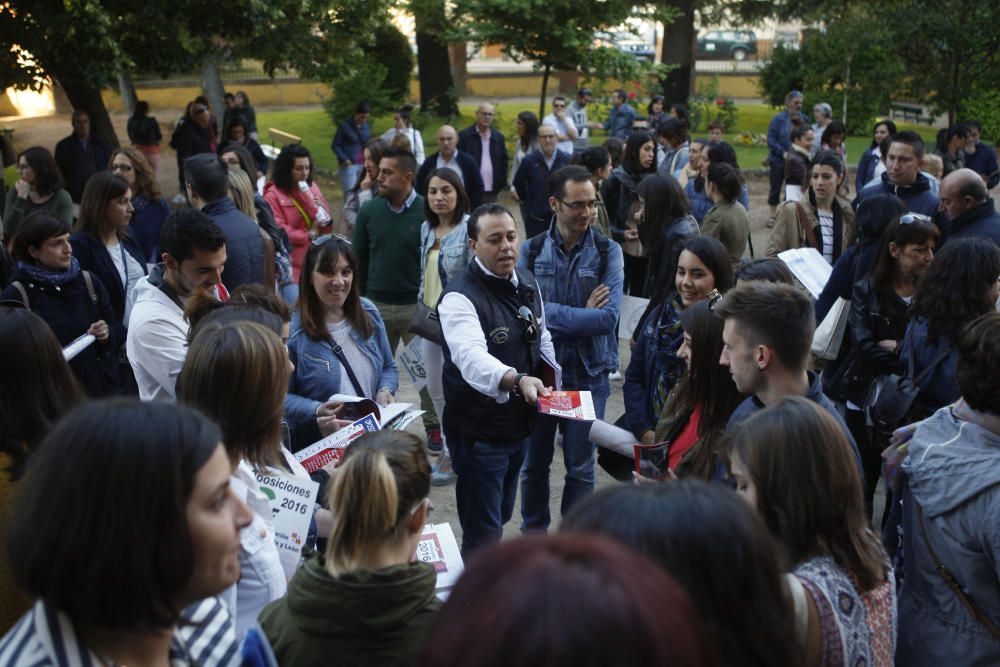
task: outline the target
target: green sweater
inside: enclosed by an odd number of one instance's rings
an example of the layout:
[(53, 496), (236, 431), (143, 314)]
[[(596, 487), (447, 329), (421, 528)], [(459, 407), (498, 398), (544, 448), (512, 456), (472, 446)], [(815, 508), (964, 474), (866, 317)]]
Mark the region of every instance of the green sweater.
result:
[(376, 302), (396, 305), (415, 304), (419, 288), (420, 268), (420, 230), (424, 217), (424, 199), (417, 194), (411, 204), (400, 213), (393, 212), (384, 198), (377, 196), (362, 206), (356, 219), (353, 244), (358, 260), (355, 278), (359, 283), (361, 294)]
[(17, 196), (16, 190), (12, 187), (7, 193), (3, 213), (3, 237), (8, 240), (12, 239), (20, 223), (29, 213), (39, 210), (46, 210), (57, 218), (64, 221), (69, 225), (73, 225), (73, 204), (69, 193), (63, 189), (56, 190), (52, 197), (43, 204), (36, 205), (27, 200)]
[(374, 571), (357, 571), (334, 577), (323, 567), (323, 558), (314, 552), (308, 555), (289, 583), (287, 596), (271, 603), (260, 613), (259, 620), (280, 665), (299, 667), (386, 667), (411, 664), (421, 649), (427, 632), (441, 605), (435, 595), (436, 572), (430, 564), (419, 562), (398, 565)]

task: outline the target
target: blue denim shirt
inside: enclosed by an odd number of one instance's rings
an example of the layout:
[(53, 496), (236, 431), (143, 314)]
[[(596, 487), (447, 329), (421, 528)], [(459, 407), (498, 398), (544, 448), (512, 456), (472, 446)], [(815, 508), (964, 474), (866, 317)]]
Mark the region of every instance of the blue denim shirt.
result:
[[(289, 358), (296, 368), (290, 379), (285, 404), (286, 419), (293, 427), (309, 422), (314, 422), (316, 409), (332, 395), (338, 392), (340, 386), (341, 366), (328, 340), (314, 340), (301, 326), (297, 311), (291, 322), (288, 349)], [(350, 334), (361, 350), (373, 363), (377, 380), (371, 387), (365, 388), (365, 398), (374, 398), (379, 388), (385, 387), (395, 393), (398, 388), (399, 376), (384, 324), (378, 310), (371, 301), (362, 298), (361, 303), (373, 322), (375, 330), (370, 338), (364, 339), (353, 329)]]
[[(534, 262), (534, 275), (540, 290), (544, 306), (546, 328), (551, 332), (558, 362), (564, 368), (578, 369), (590, 377), (618, 369), (618, 349), (615, 327), (620, 315), (624, 272), (623, 254), (620, 246), (612, 240), (609, 246), (605, 276), (598, 275), (600, 267), (600, 254), (595, 242), (595, 233), (592, 227), (583, 235), (569, 253), (564, 250), (562, 238), (553, 219), (548, 230), (546, 240)], [(586, 308), (587, 301), (594, 289), (601, 284), (606, 285), (610, 291), (608, 303), (600, 309)], [(519, 268), (528, 269), (529, 239), (522, 243), (518, 264)]]
[[(453, 230), (441, 238), (437, 269), (440, 275), (442, 288), (447, 287), (448, 281), (463, 273), (465, 269), (471, 261), (473, 255), (468, 243), (467, 223), (470, 215), (465, 214)], [(424, 278), (428, 255), (435, 243), (435, 233), (426, 220), (422, 224), (420, 231), (420, 264), (421, 268), (418, 295), (418, 301), (423, 301), (424, 291)], [(436, 304), (430, 304), (431, 308)]]

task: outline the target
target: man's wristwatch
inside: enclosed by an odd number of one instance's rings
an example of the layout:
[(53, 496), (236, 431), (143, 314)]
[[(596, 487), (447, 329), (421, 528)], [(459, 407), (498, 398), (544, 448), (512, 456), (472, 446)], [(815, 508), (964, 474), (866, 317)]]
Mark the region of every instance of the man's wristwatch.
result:
[(519, 397), (523, 397), (522, 393), (519, 386), (520, 380), (529, 375), (526, 373), (518, 373), (515, 377), (514, 381), (514, 385), (510, 393), (515, 396)]

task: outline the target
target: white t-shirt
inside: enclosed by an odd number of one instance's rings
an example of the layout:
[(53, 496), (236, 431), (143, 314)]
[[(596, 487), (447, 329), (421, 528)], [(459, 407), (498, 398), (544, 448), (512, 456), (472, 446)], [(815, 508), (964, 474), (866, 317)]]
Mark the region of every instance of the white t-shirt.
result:
[[(373, 399), (375, 395), (368, 395), (370, 388), (374, 387), (377, 380), (373, 363), (364, 353), (351, 335), (353, 325), (346, 319), (336, 324), (328, 324), (327, 327), (332, 339), (341, 346), (344, 356), (354, 373), (363, 392), (361, 397)], [(340, 382), (337, 393), (349, 395), (357, 395), (357, 391), (353, 385), (345, 369), (341, 371)]]
[[(125, 308), (122, 322), (127, 323), (134, 303), (132, 292), (136, 284), (145, 274), (143, 267), (124, 249), (120, 242), (116, 241), (111, 244), (106, 244), (106, 248), (119, 275), (121, 282), (124, 287), (125, 299)], [(105, 286), (110, 290), (112, 286)]]

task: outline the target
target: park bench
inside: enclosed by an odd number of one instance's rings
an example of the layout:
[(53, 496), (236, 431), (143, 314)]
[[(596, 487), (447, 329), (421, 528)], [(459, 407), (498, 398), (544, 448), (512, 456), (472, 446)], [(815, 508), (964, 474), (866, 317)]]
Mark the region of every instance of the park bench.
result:
[(302, 138), (293, 134), (279, 130), (275, 128), (268, 128), (270, 144), (262, 144), (261, 148), (266, 157), (272, 160), (276, 158), (283, 147), (290, 144), (301, 144)]
[(891, 103), (891, 117), (895, 118), (898, 111), (902, 116), (904, 121), (918, 123), (930, 124), (933, 123), (933, 117), (924, 114), (924, 109), (923, 105), (898, 102)]

